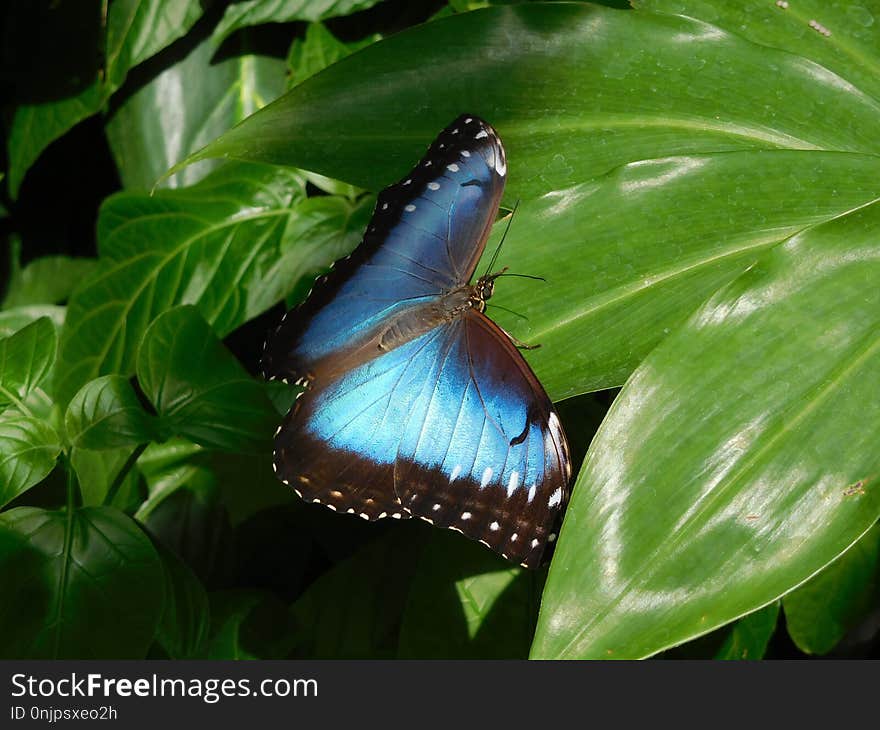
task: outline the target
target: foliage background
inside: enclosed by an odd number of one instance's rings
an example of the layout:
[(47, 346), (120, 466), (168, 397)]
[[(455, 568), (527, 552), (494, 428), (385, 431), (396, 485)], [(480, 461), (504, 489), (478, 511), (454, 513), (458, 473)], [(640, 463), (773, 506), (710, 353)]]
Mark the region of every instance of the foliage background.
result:
[[(0, 657), (536, 657), (543, 658), (875, 656), (877, 651), (878, 463), (880, 372), (878, 88), (880, 6), (876, 2), (641, 0), (633, 4), (440, 2), (91, 0), (77, 3), (13, 2), (3, 8), (4, 188), (0, 224), (6, 248), (0, 334)], [(298, 501), (274, 480), (269, 466), (270, 438), (292, 396), (255, 378), (264, 334), (308, 290), (315, 275), (358, 243), (377, 191), (402, 175), (441, 128), (463, 110), (482, 115), (499, 130), (511, 158), (505, 209), (520, 204), (504, 250), (505, 265), (547, 278), (547, 286), (516, 279), (499, 288), (493, 316), (521, 340), (542, 342), (529, 359), (560, 410), (580, 471), (550, 571), (523, 572), (457, 535), (418, 524), (368, 525)]]

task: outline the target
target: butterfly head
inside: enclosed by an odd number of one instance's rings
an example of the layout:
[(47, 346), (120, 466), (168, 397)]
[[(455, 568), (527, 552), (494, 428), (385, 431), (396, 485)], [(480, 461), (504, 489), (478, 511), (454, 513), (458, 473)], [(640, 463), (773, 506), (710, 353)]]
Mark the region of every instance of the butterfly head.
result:
[(508, 267), (504, 267), (500, 271), (480, 277), (472, 288), (470, 301), (472, 306), (481, 312), (485, 312), (486, 302), (494, 295), (494, 290), (495, 280), (502, 275), (506, 271)]

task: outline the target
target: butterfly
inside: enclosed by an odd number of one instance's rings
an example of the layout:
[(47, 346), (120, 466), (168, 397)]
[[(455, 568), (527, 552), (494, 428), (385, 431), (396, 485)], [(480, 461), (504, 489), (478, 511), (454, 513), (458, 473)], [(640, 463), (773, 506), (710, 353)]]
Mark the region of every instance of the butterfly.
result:
[(419, 517), (437, 526), (454, 529), (527, 567), (538, 567), (567, 499), (571, 468), (567, 440), (551, 401), (511, 338), (485, 315), (486, 303), (503, 271), (485, 274), (469, 285), (495, 220), (507, 175), (506, 153), (494, 128), (474, 115), (461, 115), (440, 133), (418, 165), (401, 181), (381, 191), (361, 245), (318, 280), (303, 304), (287, 313), (265, 344), (262, 363), (265, 377), (305, 386), (275, 434), (273, 464), (276, 475), (303, 499), (368, 520)]

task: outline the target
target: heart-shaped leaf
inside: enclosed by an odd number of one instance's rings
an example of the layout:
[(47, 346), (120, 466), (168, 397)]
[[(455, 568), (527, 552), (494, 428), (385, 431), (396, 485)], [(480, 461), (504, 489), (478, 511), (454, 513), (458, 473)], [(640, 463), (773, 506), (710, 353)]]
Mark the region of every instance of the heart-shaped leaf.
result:
[(162, 611), (164, 580), (160, 560), (146, 535), (123, 513), (108, 507), (81, 508), (70, 513), (20, 507), (0, 514), (0, 573), (3, 577), (4, 602), (0, 615), (0, 654), (7, 658), (106, 659), (144, 657), (153, 638)]
[(140, 384), (157, 411), (161, 429), (167, 435), (181, 436), (203, 446), (236, 451), (268, 451), (270, 438), (279, 420), (262, 384), (249, 376), (240, 364), (224, 347), (194, 306), (186, 306), (173, 309), (159, 316), (146, 332), (138, 355), (137, 370)]
[(157, 434), (152, 417), (146, 413), (127, 379), (117, 375), (109, 375), (92, 381), (82, 388), (69, 404), (65, 419), (68, 438), (72, 446), (87, 449), (113, 449), (146, 443), (156, 438)]
[(47, 476), (55, 466), (56, 459), (62, 448), (61, 441), (55, 429), (42, 419), (16, 413), (7, 412), (0, 417), (0, 508)]

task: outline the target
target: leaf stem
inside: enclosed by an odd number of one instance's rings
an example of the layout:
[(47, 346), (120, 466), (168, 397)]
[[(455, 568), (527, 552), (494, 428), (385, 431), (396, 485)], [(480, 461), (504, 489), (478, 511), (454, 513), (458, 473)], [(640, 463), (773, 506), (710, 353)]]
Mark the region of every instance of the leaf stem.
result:
[(110, 505), (114, 499), (123, 482), (139, 458), (143, 453), (149, 444), (149, 441), (137, 446), (132, 452), (112, 482), (103, 501), (103, 505)]

